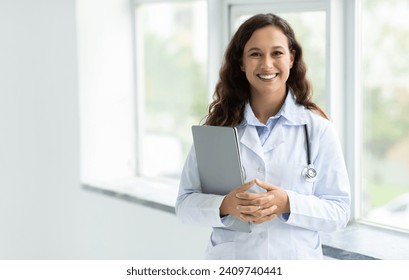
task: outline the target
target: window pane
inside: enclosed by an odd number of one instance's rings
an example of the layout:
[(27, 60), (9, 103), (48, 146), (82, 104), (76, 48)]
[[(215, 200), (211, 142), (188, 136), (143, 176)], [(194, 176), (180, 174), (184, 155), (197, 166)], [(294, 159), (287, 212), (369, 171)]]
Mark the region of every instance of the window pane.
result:
[(402, 228), (409, 228), (409, 96), (409, 85), (408, 81), (409, 73), (409, 29), (407, 13), (409, 9), (409, 2), (405, 0), (393, 0), (389, 1), (377, 0), (363, 0), (362, 5), (362, 51), (361, 71), (362, 83), (363, 136), (362, 151), (362, 179), (363, 193), (362, 214), (363, 218), (369, 221)]
[[(326, 108), (325, 99), (325, 92), (326, 78), (325, 63), (326, 41), (326, 13), (323, 11), (315, 11), (311, 12), (283, 13), (277, 14), (288, 22), (294, 30), (296, 37), (303, 49), (303, 54), (307, 67), (307, 74), (311, 81), (313, 86), (314, 100), (318, 105), (325, 109)], [(236, 18), (233, 30), (237, 30), (238, 26), (252, 15), (244, 15)]]
[(143, 94), (144, 98), (138, 99), (144, 103), (143, 110), (141, 115), (143, 128), (140, 138), (141, 144), (140, 158), (141, 164), (139, 169), (140, 175), (151, 177), (165, 177), (178, 178), (184, 161), (192, 142), (190, 125), (198, 123), (205, 116), (207, 103), (207, 10), (206, 1), (191, 1), (187, 2), (172, 2), (166, 3), (144, 4), (137, 8), (139, 20), (137, 33), (138, 43), (138, 50), (137, 63), (143, 63), (142, 69), (139, 71), (138, 82), (144, 84), (137, 87), (144, 90), (137, 94)]

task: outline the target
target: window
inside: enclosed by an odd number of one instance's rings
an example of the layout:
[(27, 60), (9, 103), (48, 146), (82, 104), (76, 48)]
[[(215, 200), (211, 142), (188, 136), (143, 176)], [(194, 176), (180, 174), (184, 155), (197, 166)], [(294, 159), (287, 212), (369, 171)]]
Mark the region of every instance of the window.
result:
[[(190, 126), (198, 123), (206, 114), (206, 107), (208, 103), (207, 68), (207, 47), (208, 43), (207, 20), (207, 0), (179, 1), (164, 0), (159, 1), (135, 0), (133, 9), (119, 8), (121, 4), (108, 11), (104, 5), (92, 16), (92, 11), (81, 7), (79, 50), (80, 62), (81, 179), (82, 185), (113, 190), (119, 192), (148, 185), (158, 186), (158, 182), (150, 183), (149, 178), (162, 179), (178, 179), (185, 159), (192, 142)], [(173, 198), (169, 197), (169, 205), (173, 204)]]
[(362, 171), (361, 184), (361, 218), (366, 221), (402, 228), (409, 229), (409, 197), (409, 85), (408, 81), (409, 73), (409, 27), (406, 14), (409, 9), (409, 3), (405, 0), (393, 0), (389, 1), (375, 0), (363, 0), (361, 12), (361, 63), (360, 71), (361, 81), (360, 88), (361, 92), (362, 136), (361, 151)]
[(138, 161), (137, 174), (142, 177), (178, 179), (185, 159), (192, 143), (191, 124), (198, 124), (205, 115), (208, 102), (207, 71), (207, 1), (167, 1), (150, 3), (146, 1), (136, 6), (136, 51), (137, 78), (138, 150), (137, 155)]
[(135, 153), (134, 92), (132, 23), (133, 23), (131, 10), (109, 8), (112, 3), (105, 2), (100, 5), (91, 5), (86, 1), (78, 5), (78, 45), (79, 67), (79, 82), (81, 162), (81, 182), (86, 185), (95, 185), (100, 186), (100, 182), (113, 181), (120, 179), (135, 176)]

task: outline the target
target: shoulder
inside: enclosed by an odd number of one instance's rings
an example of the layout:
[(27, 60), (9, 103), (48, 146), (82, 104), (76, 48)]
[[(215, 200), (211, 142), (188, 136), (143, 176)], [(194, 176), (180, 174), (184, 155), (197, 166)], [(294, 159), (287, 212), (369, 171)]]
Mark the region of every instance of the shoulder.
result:
[(337, 138), (337, 134), (334, 125), (332, 121), (325, 118), (313, 110), (305, 109), (305, 111), (306, 123), (309, 131), (310, 137), (317, 139)]
[(305, 108), (304, 110), (307, 123), (308, 123), (321, 127), (327, 127), (332, 125), (332, 121), (327, 119), (322, 116), (317, 112), (313, 110), (307, 109)]

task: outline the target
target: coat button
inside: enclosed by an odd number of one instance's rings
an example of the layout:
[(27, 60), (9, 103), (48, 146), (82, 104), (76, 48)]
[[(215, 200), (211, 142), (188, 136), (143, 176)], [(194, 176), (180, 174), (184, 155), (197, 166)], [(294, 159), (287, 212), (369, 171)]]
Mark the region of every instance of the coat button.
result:
[(260, 166), (261, 167), (258, 167), (257, 171), (260, 173), (264, 173), (265, 172), (264, 167)]

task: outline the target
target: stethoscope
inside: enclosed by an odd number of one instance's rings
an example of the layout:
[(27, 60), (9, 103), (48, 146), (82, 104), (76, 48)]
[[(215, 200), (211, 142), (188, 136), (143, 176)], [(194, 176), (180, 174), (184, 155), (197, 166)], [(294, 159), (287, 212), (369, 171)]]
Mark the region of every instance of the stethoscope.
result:
[(317, 173), (317, 172), (313, 165), (311, 161), (310, 148), (310, 146), (308, 134), (307, 124), (304, 124), (305, 137), (306, 141), (306, 145), (307, 163), (307, 167), (304, 168), (302, 172), (302, 175), (306, 181), (311, 183), (316, 181)]
[[(307, 124), (304, 124), (304, 128), (306, 143), (307, 164), (307, 165), (302, 171), (302, 177), (306, 180), (304, 181), (312, 183), (316, 181), (317, 173), (317, 172), (313, 165), (311, 161), (310, 148), (310, 146), (308, 134)], [(242, 168), (242, 174), (245, 181), (246, 175), (246, 171), (243, 165)]]

